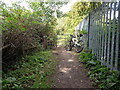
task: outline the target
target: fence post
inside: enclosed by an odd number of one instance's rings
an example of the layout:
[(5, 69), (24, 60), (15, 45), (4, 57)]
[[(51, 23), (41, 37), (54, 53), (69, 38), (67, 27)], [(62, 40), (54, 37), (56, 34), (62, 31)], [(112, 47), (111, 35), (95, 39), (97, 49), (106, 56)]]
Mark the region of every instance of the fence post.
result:
[(113, 21), (112, 26), (113, 24), (112, 33), (112, 37), (111, 50), (111, 70), (113, 70), (113, 66), (114, 56), (114, 52), (115, 48), (114, 50), (115, 42), (115, 30), (116, 18), (116, 2), (114, 2), (114, 9), (113, 13), (114, 17), (113, 15)]
[[(99, 56), (98, 56), (100, 63), (101, 61), (101, 30), (102, 22), (101, 24), (102, 20), (102, 13), (100, 13), (99, 26), (99, 48), (98, 52)], [(101, 5), (100, 10), (102, 10), (102, 6)]]
[(103, 6), (103, 13), (102, 26), (103, 30), (101, 30), (102, 32), (102, 52), (101, 65), (105, 65), (104, 55), (105, 45), (104, 47), (105, 43), (105, 37), (104, 28), (105, 16), (105, 7), (106, 3), (104, 1)]
[[(118, 68), (118, 62), (119, 58), (118, 60), (119, 56), (119, 52), (120, 54), (119, 49), (119, 47), (120, 43), (119, 45), (120, 35), (120, 2), (119, 0), (118, 11), (118, 26), (116, 36), (116, 50), (115, 63), (115, 69), (117, 72)], [(120, 71), (119, 69), (119, 73), (120, 75)], [(119, 60), (119, 62), (120, 62), (120, 61)]]
[[(108, 42), (107, 40), (108, 44), (107, 47), (108, 45), (107, 54), (107, 62), (109, 66), (110, 63), (110, 49), (111, 41), (110, 43), (111, 32), (110, 31), (111, 27), (111, 23), (112, 11), (112, 4), (114, 3), (110, 3), (110, 11), (109, 15), (110, 15), (109, 21), (108, 34)], [(112, 67), (111, 66), (111, 68), (112, 68)]]
[(88, 46), (86, 46), (90, 49), (89, 43), (90, 45), (90, 39), (89, 41), (90, 37), (90, 23), (91, 17), (90, 19), (90, 14), (89, 12), (88, 18), (89, 22), (88, 20)]

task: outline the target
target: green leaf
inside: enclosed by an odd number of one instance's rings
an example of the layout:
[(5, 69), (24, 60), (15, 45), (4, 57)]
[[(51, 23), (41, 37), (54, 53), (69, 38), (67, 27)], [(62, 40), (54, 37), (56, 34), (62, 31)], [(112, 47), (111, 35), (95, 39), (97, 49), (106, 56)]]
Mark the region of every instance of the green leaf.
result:
[(39, 82), (34, 82), (33, 86), (31, 87), (34, 88), (39, 88), (40, 84)]
[(10, 77), (6, 79), (7, 81), (12, 82), (16, 81), (16, 78), (12, 77)]
[(32, 21), (32, 23), (37, 24), (42, 24), (40, 22), (36, 21)]
[(15, 19), (12, 17), (7, 17), (6, 19), (7, 21), (11, 21)]
[(95, 65), (97, 63), (93, 61), (88, 61), (89, 64), (91, 64)]
[(25, 31), (27, 29), (23, 28), (19, 28), (22, 30), (20, 31)]
[(109, 85), (109, 87), (111, 87), (115, 85), (117, 83), (108, 83)]
[(2, 85), (4, 85), (10, 82), (7, 80), (3, 80), (2, 83)]

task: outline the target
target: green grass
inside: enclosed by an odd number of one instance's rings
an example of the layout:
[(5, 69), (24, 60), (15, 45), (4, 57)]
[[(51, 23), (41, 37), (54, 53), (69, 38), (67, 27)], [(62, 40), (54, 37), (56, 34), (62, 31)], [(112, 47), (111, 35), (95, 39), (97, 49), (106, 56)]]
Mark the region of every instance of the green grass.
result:
[(50, 51), (40, 51), (42, 52), (37, 52), (32, 54), (32, 55), (25, 56), (21, 61), (14, 66), (16, 68), (15, 70), (11, 70), (7, 73), (4, 73), (3, 71), (2, 87), (3, 88), (49, 88), (51, 87), (51, 83), (49, 79), (48, 78), (49, 76), (50, 78), (53, 73), (55, 68), (55, 60), (52, 55), (52, 52)]

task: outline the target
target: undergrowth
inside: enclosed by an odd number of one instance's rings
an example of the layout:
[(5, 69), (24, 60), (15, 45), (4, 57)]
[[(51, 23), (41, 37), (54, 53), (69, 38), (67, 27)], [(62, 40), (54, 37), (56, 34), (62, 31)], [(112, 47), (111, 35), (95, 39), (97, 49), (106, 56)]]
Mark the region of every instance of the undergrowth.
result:
[(119, 76), (116, 71), (110, 71), (106, 66), (102, 65), (101, 64), (96, 58), (97, 57), (93, 57), (95, 56), (89, 52), (91, 51), (86, 51), (88, 50), (84, 51), (79, 54), (79, 58), (80, 62), (82, 62), (87, 69), (88, 67), (89, 72), (88, 73), (89, 78), (93, 81), (93, 85), (96, 86), (98, 86), (98, 88), (113, 89), (113, 90), (117, 88), (118, 88), (120, 89), (119, 87), (120, 83)]
[(3, 89), (14, 88), (50, 88), (51, 86), (50, 81), (47, 77), (51, 75), (54, 71), (55, 64), (55, 60), (52, 58), (52, 54), (51, 51), (42, 51), (34, 53), (31, 55), (25, 56), (23, 59), (14, 66), (17, 69), (13, 70), (8, 71), (10, 72), (4, 73), (3, 71), (2, 87)]

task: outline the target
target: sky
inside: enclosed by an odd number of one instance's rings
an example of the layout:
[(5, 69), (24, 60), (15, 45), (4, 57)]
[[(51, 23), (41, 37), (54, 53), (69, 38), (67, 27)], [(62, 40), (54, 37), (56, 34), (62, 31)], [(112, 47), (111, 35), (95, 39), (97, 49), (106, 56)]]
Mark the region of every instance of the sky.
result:
[[(71, 7), (74, 3), (78, 1), (79, 0), (67, 0), (69, 1), (67, 5), (65, 5), (62, 7), (61, 7), (60, 11), (62, 11), (64, 13), (70, 11)], [(5, 2), (7, 5), (11, 6), (11, 3), (14, 2), (18, 1), (22, 1), (21, 7), (22, 6), (26, 7), (27, 10), (29, 6), (24, 0), (0, 0), (1, 1)]]
[(70, 0), (68, 4), (63, 6), (60, 10), (64, 13), (70, 11), (71, 7), (74, 3), (78, 1), (79, 0)]
[(22, 6), (26, 7), (27, 10), (29, 6), (24, 0), (0, 0), (1, 1), (5, 3), (10, 6), (11, 6), (12, 2), (22, 1), (21, 7)]

